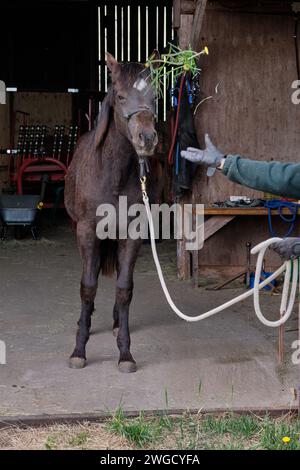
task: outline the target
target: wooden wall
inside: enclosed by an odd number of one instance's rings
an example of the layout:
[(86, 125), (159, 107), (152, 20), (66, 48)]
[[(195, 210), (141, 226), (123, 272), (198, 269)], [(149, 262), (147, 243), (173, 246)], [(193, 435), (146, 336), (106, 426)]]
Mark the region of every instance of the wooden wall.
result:
[[(204, 20), (199, 50), (205, 45), (209, 46), (210, 55), (203, 60), (202, 88), (203, 96), (214, 96), (199, 106), (195, 119), (199, 142), (203, 145), (203, 135), (207, 131), (213, 140), (224, 153), (240, 154), (258, 160), (300, 161), (300, 128), (299, 124), (300, 107), (291, 103), (291, 84), (297, 78), (293, 35), (294, 31), (294, 18), (277, 15), (261, 15), (212, 11), (208, 10)], [(245, 188), (230, 182), (219, 173), (209, 180), (203, 173), (196, 178), (194, 192), (202, 202), (210, 202), (227, 198), (231, 195), (247, 195), (255, 197), (262, 196), (259, 192)], [(215, 95), (215, 87), (219, 82), (218, 93)]]
[[(204, 134), (208, 131), (213, 142), (226, 153), (239, 154), (257, 160), (295, 162), (300, 161), (300, 107), (291, 103), (292, 82), (297, 79), (294, 43), (294, 19), (283, 14), (273, 14), (271, 9), (263, 14), (234, 10), (219, 9), (209, 3), (205, 15), (199, 42), (196, 46), (197, 51), (207, 45), (209, 49), (209, 57), (203, 57), (201, 82), (202, 92), (201, 99), (207, 96), (214, 96), (199, 106), (195, 119), (199, 143), (203, 146)], [(267, 224), (267, 217), (244, 217), (236, 219), (206, 242), (199, 255), (200, 272), (209, 269), (236, 271), (245, 263), (245, 243), (250, 240), (253, 244), (270, 237)], [(207, 177), (204, 170), (199, 169), (194, 181), (193, 197), (196, 202), (207, 203), (227, 199), (231, 195), (244, 195), (252, 197), (263, 197), (262, 193), (230, 182), (224, 175), (217, 173), (211, 178)], [(270, 266), (278, 265), (278, 257), (268, 255), (267, 262)], [(278, 225), (279, 233), (284, 234), (287, 227)], [(214, 89), (219, 83), (217, 95)], [(294, 235), (299, 234), (299, 230), (295, 230)]]
[[(68, 93), (55, 93), (19, 92), (14, 94), (13, 101), (13, 110), (16, 111), (18, 110), (29, 113), (27, 120), (29, 125), (39, 123), (44, 124), (53, 129), (56, 124), (60, 124), (68, 126), (72, 123), (72, 94)], [(16, 136), (23, 119), (21, 114), (16, 114)]]
[[(269, 231), (267, 216), (241, 216), (236, 218), (223, 228), (215, 235), (205, 241), (203, 249), (199, 253), (199, 267), (200, 277), (206, 274), (212, 273), (216, 276), (230, 276), (239, 272), (243, 271), (246, 265), (246, 243), (251, 241), (252, 247), (264, 240), (272, 237)], [(281, 264), (280, 257), (270, 250), (268, 250), (265, 257), (266, 269), (272, 271)], [(278, 236), (282, 236), (286, 233), (288, 226), (285, 222), (280, 221), (278, 217), (272, 217), (272, 223), (274, 228), (277, 232)], [(300, 232), (300, 225), (297, 221), (293, 236), (299, 236)], [(255, 266), (256, 256), (252, 257), (252, 266)]]

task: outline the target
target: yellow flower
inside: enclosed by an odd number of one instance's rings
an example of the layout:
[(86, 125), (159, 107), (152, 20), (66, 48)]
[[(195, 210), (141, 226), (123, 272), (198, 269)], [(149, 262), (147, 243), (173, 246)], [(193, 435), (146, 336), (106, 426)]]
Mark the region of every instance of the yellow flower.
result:
[(204, 49), (204, 53), (207, 55), (209, 55), (209, 50), (207, 46), (205, 46)]
[(291, 437), (285, 436), (282, 438), (282, 441), (285, 443), (289, 443), (291, 439), (289, 438)]
[(189, 71), (190, 70), (190, 66), (188, 64), (184, 64), (183, 68), (185, 71)]

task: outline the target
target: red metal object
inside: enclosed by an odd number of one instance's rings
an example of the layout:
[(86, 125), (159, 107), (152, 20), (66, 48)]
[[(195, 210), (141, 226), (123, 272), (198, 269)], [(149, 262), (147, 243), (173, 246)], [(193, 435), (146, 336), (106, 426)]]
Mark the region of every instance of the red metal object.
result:
[(45, 157), (40, 159), (38, 158), (26, 159), (21, 166), (18, 171), (17, 176), (17, 193), (22, 196), (23, 192), (23, 181), (41, 181), (41, 174), (49, 173), (49, 178), (53, 181), (58, 181), (63, 180), (65, 176), (67, 171), (67, 167), (60, 161), (56, 159), (49, 157)]

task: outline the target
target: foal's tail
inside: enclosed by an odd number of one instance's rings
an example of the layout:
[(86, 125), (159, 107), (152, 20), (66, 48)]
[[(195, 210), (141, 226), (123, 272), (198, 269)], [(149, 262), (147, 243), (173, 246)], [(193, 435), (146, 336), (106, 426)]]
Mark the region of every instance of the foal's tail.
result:
[(118, 249), (117, 241), (113, 240), (107, 239), (101, 241), (101, 246), (100, 251), (101, 255), (100, 268), (103, 276), (112, 276), (115, 272), (117, 261), (117, 247)]

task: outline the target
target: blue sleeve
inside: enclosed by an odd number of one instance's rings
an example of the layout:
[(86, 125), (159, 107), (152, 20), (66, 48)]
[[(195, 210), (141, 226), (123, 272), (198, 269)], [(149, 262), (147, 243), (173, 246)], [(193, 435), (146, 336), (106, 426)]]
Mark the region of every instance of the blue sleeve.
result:
[(300, 199), (300, 163), (291, 163), (271, 162), (255, 161), (244, 158), (238, 155), (228, 155), (225, 161), (222, 171), (231, 181), (258, 190), (292, 198)]

